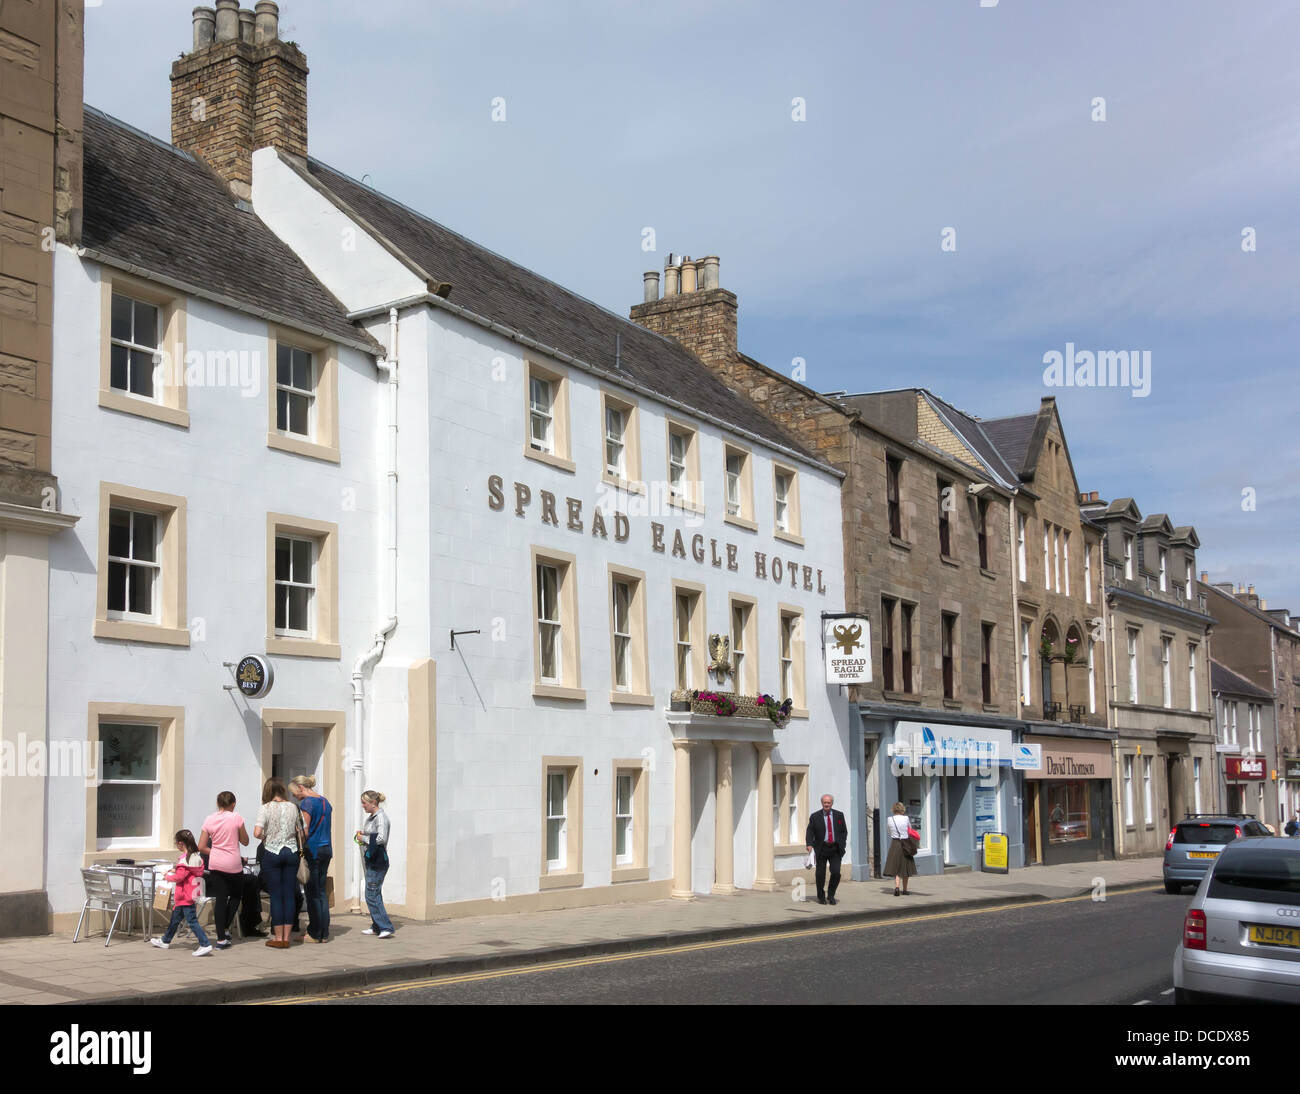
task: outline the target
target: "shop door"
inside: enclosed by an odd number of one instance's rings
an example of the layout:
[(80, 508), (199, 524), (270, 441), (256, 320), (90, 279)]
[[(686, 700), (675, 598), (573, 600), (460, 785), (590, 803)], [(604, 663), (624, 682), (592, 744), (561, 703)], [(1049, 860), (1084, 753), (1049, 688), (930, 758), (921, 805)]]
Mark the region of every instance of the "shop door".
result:
[(324, 728), (277, 728), (273, 734), (272, 773), (287, 782), (295, 776), (302, 774), (313, 775), (317, 781), (317, 790), (323, 794), (329, 794), (322, 784), (322, 766), (325, 732)]
[(1182, 768), (1180, 756), (1169, 756), (1166, 760), (1166, 782), (1169, 812), (1168, 819), (1169, 823), (1168, 827), (1172, 827), (1177, 821), (1183, 819), (1185, 814), (1185, 802), (1182, 783)]
[(951, 863), (950, 844), (949, 778), (940, 778), (941, 795), (940, 808), (940, 827), (941, 845), (944, 864)]

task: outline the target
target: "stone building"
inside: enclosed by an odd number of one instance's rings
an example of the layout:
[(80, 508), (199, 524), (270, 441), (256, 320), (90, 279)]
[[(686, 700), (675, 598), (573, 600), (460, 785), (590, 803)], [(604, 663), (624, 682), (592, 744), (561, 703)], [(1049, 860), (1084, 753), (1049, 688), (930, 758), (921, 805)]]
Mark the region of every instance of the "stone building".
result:
[(1278, 833), (1291, 813), (1278, 809), (1278, 783), (1269, 776), (1278, 772), (1276, 709), (1273, 695), (1215, 660), (1211, 664), (1211, 689), (1214, 706), (1216, 730), (1216, 752), (1221, 759), (1216, 776), (1215, 809), (1234, 814), (1248, 814), (1273, 825)]
[(851, 822), (854, 878), (869, 875), (888, 845), (877, 828), (896, 800), (903, 800), (922, 837), (917, 868), (926, 873), (978, 864), (978, 837), (987, 830), (1008, 833), (1013, 865), (1023, 864), (1023, 844), (1018, 782), (1010, 773), (1010, 756), (1019, 714), (1012, 587), (1011, 500), (1017, 479), (984, 440), (972, 444), (960, 431), (966, 416), (926, 390), (841, 398), (824, 396), (738, 351), (737, 297), (719, 285), (716, 257), (669, 259), (661, 298), (657, 270), (645, 275), (645, 300), (631, 309), (632, 319), (683, 344), (721, 378), (844, 474), (842, 506), (846, 608), (869, 617), (873, 679), (853, 687)]
[(1123, 858), (1161, 852), (1172, 824), (1187, 814), (1214, 809), (1216, 760), (1213, 707), (1210, 701), (1210, 631), (1213, 621), (1196, 586), (1196, 552), (1201, 544), (1193, 527), (1173, 525), (1164, 513), (1143, 517), (1132, 497), (1107, 503), (1091, 494), (1082, 508), (1105, 528), (1105, 584), (1108, 635), (1112, 657), (1108, 701), (1112, 728), (1117, 731), (1116, 850)]
[[(51, 461), (51, 394), (54, 250), (58, 244), (76, 244), (81, 227), (82, 3), (78, 0), (0, 4), (0, 250), (0, 847), (0, 935), (46, 930), (48, 908), (44, 856), (47, 820), (47, 774), (52, 760), (47, 737), (48, 574), (51, 539), (65, 536), (77, 517), (66, 513)], [(83, 773), (68, 769), (69, 779)]]
[(1266, 600), (1259, 596), (1254, 585), (1239, 586), (1230, 582), (1210, 583), (1203, 572), (1199, 585), (1215, 623), (1215, 658), (1251, 684), (1272, 696), (1275, 706), (1276, 768), (1270, 768), (1265, 800), (1268, 816), (1260, 818), (1274, 825), (1300, 808), (1300, 617), (1292, 615), (1287, 609), (1269, 608)]

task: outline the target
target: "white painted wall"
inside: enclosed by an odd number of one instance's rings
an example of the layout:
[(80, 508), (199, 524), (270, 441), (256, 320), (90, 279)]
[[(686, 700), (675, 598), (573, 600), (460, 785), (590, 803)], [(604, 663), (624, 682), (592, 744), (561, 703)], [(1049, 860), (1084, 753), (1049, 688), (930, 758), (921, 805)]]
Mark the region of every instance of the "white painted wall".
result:
[[(380, 407), (372, 357), (347, 347), (340, 350), (339, 393), (342, 463), (336, 465), (272, 450), (266, 446), (267, 405), (265, 360), (258, 395), (245, 398), (237, 388), (188, 390), (189, 429), (99, 408), (100, 267), (61, 248), (56, 255), (52, 445), (63, 510), (82, 517), (76, 527), (51, 539), (49, 686), (51, 739), (84, 740), (90, 701), (114, 701), (183, 706), (186, 712), (184, 823), (196, 832), (222, 790), (233, 790), (250, 825), (258, 807), (262, 782), (259, 709), (263, 706), (345, 710), (351, 720), (349, 672), (358, 652), (368, 647), (376, 623), (382, 476), (375, 463)], [(186, 649), (93, 638), (100, 481), (112, 481), (188, 498), (187, 617), (206, 631)], [(276, 682), (268, 698), (249, 704), (221, 689), (232, 679), (222, 663), (265, 648), (266, 514), (272, 511), (337, 522), (340, 532), (339, 635), (343, 653), (339, 662), (275, 656)], [(80, 874), (85, 838), (85, 793), (80, 780), (51, 781), (47, 885), (55, 912), (77, 911), (82, 903)], [(264, 321), (193, 298), (187, 304), (187, 348), (256, 352), (265, 359), (267, 326)], [(345, 808), (341, 776), (324, 788), (337, 808)], [(352, 491), (356, 509), (347, 507), (345, 489)]]

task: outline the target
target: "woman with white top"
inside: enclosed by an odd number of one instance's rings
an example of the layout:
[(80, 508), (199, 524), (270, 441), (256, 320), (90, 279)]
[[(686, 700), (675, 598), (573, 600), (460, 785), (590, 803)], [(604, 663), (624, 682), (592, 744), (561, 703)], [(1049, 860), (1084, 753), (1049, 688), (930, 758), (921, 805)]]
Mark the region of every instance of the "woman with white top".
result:
[(383, 939), (393, 937), (394, 931), (382, 900), (382, 884), (389, 867), (387, 847), (391, 823), (381, 805), (386, 798), (381, 792), (366, 790), (361, 797), (361, 804), (366, 816), (361, 829), (353, 837), (363, 851), (366, 902), (371, 918), (371, 927), (361, 933)]
[(887, 832), (891, 840), (890, 848), (885, 866), (885, 876), (893, 874), (895, 878), (894, 896), (899, 896), (901, 883), (901, 895), (908, 895), (908, 879), (917, 873), (914, 858), (903, 846), (909, 841), (910, 821), (903, 803), (895, 802), (891, 815), (886, 822)]
[(290, 928), (294, 913), (302, 825), (297, 804), (289, 801), (284, 783), (277, 776), (266, 780), (263, 793), (263, 802), (256, 819), (254, 837), (263, 840), (262, 872), (270, 894), (272, 938), (265, 943), (270, 948), (286, 949), (290, 947)]

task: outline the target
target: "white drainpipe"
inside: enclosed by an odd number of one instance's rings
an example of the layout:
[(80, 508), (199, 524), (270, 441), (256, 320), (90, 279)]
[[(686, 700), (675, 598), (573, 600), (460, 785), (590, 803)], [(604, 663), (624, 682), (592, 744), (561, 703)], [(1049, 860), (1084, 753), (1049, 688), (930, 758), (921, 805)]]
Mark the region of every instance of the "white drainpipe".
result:
[[(376, 359), (376, 366), (387, 378), (389, 396), (388, 423), (389, 440), (387, 482), (389, 589), (387, 613), (377, 632), (372, 647), (356, 659), (352, 673), (354, 745), (348, 772), (349, 814), (352, 818), (352, 831), (360, 830), (362, 824), (360, 796), (365, 789), (364, 782), (368, 739), (365, 729), (364, 700), (364, 677), (382, 658), (387, 640), (397, 625), (398, 545), (397, 534), (398, 482), (398, 314), (396, 306), (389, 309), (389, 336), (387, 357)], [(353, 911), (359, 911), (363, 902), (363, 877), (361, 856), (354, 860), (348, 855), (346, 861), (351, 863), (352, 884), (347, 886), (353, 896)]]

